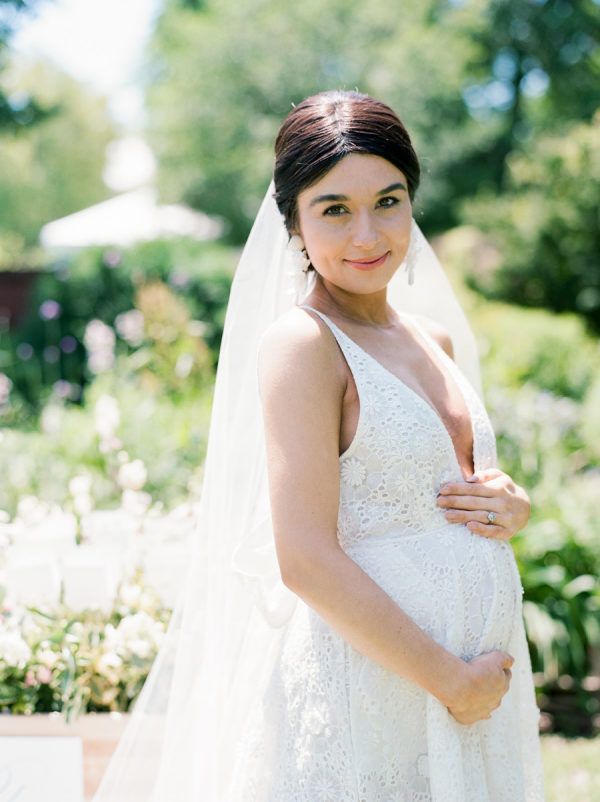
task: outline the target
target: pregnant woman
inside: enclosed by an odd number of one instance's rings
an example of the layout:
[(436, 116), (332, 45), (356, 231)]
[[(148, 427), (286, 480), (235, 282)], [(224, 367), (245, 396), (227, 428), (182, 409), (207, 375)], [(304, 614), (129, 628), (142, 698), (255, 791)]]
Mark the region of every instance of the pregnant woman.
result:
[[(384, 105), (351, 94), (310, 97), (294, 109), (279, 132), (274, 182), (278, 207), (315, 281), (303, 303), (279, 318), (263, 336), (259, 362), (273, 528), (283, 581), (303, 602), (295, 612), (249, 741), (247, 765), (240, 769), (240, 800), (267, 802), (485, 802), (512, 802), (542, 799), (538, 747), (538, 716), (521, 616), (521, 584), (511, 547), (502, 536), (502, 518), (492, 486), (478, 485), (478, 509), (471, 514), (444, 511), (455, 485), (496, 464), (495, 437), (481, 399), (453, 361), (449, 333), (426, 317), (397, 313), (387, 300), (386, 287), (406, 256), (412, 231), (412, 206), (419, 166), (401, 122)], [(463, 525), (469, 519), (497, 524), (489, 533)]]
[(528, 521), (528, 495), (496, 466), (495, 436), (481, 397), (477, 356), (471, 330), (435, 256), (413, 218), (412, 206), (419, 183), (419, 163), (404, 125), (388, 106), (359, 92), (334, 92), (315, 94), (293, 108), (278, 132), (274, 176), (234, 276), (220, 353), (198, 527), (189, 574), (165, 640), (95, 802), (471, 802), (542, 802), (543, 790), (536, 703), (521, 608), (522, 587), (509, 538)]

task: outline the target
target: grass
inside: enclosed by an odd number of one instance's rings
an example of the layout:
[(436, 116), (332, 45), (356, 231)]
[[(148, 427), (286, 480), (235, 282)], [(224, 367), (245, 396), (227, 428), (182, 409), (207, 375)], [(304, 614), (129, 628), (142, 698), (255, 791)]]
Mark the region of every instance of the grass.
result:
[(546, 802), (600, 802), (600, 738), (592, 739), (568, 739), (555, 735), (542, 736), (542, 750), (544, 766)]

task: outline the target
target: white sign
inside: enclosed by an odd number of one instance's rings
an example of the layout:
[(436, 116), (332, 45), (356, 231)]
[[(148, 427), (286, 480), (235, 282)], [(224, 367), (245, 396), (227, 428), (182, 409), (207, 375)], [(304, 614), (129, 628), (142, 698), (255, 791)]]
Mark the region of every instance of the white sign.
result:
[(17, 737), (0, 737), (0, 802), (83, 802), (83, 759), (81, 738), (68, 736), (44, 737), (15, 736)]

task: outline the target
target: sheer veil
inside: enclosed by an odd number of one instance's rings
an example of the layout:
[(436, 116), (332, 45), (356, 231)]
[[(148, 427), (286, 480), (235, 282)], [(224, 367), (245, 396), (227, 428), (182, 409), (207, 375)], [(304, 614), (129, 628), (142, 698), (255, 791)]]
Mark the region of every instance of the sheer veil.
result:
[[(187, 575), (181, 577), (182, 590), (163, 643), (93, 802), (227, 802), (241, 737), (266, 687), (286, 627), (295, 609), (297, 597), (281, 583), (272, 534), (256, 362), (260, 338), (270, 324), (301, 299), (294, 291), (287, 231), (273, 197), (274, 186), (271, 180), (234, 275), (227, 311), (216, 379), (199, 517), (193, 538)], [(443, 324), (452, 337), (457, 364), (481, 395), (477, 349), (470, 326), (437, 258), (416, 223), (412, 224), (411, 243), (415, 280), (411, 286), (399, 268), (388, 286), (388, 300), (398, 311), (425, 315)]]

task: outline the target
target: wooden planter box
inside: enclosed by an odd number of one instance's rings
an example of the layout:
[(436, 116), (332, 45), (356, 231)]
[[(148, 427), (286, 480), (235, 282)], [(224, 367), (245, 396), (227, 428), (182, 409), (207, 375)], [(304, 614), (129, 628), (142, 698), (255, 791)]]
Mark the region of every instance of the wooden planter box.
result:
[(82, 738), (84, 766), (84, 802), (89, 802), (97, 789), (105, 769), (129, 718), (129, 714), (109, 713), (93, 713), (85, 715), (67, 726), (61, 713), (35, 714), (30, 716), (0, 715), (0, 737), (5, 736), (73, 736)]

